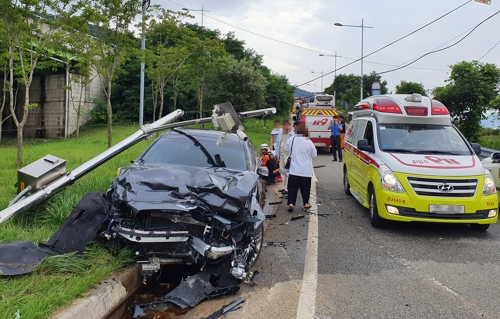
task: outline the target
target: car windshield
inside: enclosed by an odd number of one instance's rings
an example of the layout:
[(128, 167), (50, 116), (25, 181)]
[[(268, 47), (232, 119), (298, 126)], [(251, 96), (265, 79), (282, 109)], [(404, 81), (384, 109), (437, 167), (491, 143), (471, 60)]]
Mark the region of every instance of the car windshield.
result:
[[(153, 144), (139, 160), (144, 163), (157, 163), (174, 164), (201, 167), (226, 167), (232, 169), (241, 171), (248, 170), (247, 161), (243, 142), (236, 140), (231, 140), (227, 139), (221, 146), (216, 146), (217, 138), (206, 136), (197, 136), (193, 139), (188, 137), (189, 133), (185, 135), (177, 132), (171, 132), (170, 134), (166, 134)], [(201, 143), (208, 153), (206, 154), (200, 145)], [(207, 155), (212, 156), (210, 161)], [(211, 164), (212, 160), (216, 165)]]
[(461, 155), (471, 155), (471, 152), (463, 138), (460, 135), (452, 126), (440, 125), (401, 124), (385, 124), (379, 126), (379, 140), (381, 149), (388, 152), (414, 153), (423, 154), (438, 154)]

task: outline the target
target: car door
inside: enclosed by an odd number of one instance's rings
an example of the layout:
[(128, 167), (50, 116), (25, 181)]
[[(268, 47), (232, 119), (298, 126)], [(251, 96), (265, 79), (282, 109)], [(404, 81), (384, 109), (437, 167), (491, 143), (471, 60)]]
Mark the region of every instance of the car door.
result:
[(355, 193), (359, 194), (362, 183), (363, 176), (360, 176), (359, 169), (359, 164), (360, 160), (359, 151), (357, 147), (358, 140), (361, 139), (364, 134), (367, 122), (366, 119), (357, 119), (352, 122), (353, 130), (351, 140), (352, 146), (350, 146), (351, 150), (351, 156), (349, 160), (350, 161), (349, 177), (351, 187)]
[[(363, 199), (368, 200), (368, 185), (370, 182), (370, 177), (369, 170), (370, 166), (369, 162), (369, 158), (374, 155), (370, 153), (365, 151), (358, 151), (359, 159), (356, 163), (356, 171), (358, 175), (359, 179), (359, 194)], [(366, 139), (369, 145), (373, 147), (375, 146), (375, 119), (370, 119), (365, 122), (364, 130), (359, 132), (360, 134), (358, 135), (359, 139)]]

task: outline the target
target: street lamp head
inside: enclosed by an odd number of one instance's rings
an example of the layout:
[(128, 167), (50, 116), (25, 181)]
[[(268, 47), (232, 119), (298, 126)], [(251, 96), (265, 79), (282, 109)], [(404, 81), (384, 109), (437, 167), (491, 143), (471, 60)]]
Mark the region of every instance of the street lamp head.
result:
[(343, 24), (339, 23), (334, 23), (334, 26), (343, 26)]
[(323, 54), (319, 54), (319, 56), (326, 56)]
[(186, 11), (190, 11), (189, 10), (188, 8), (182, 8), (182, 10)]

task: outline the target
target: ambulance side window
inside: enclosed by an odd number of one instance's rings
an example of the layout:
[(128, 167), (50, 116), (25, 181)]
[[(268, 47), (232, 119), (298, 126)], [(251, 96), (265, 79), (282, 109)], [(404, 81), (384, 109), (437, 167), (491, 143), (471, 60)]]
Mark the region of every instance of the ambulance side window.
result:
[(365, 139), (368, 141), (369, 145), (373, 147), (374, 145), (374, 138), (373, 125), (371, 121), (368, 121), (363, 139)]
[(348, 124), (347, 130), (347, 134), (346, 132), (345, 139), (346, 143), (352, 144), (353, 143), (353, 139), (356, 129), (357, 124), (356, 126), (357, 121), (353, 120), (349, 126)]
[(357, 147), (357, 144), (360, 139), (363, 139), (363, 137), (365, 130), (367, 122), (367, 121), (363, 119), (360, 119), (354, 122), (356, 123), (353, 122), (353, 125), (355, 125), (353, 135), (353, 137), (352, 144)]

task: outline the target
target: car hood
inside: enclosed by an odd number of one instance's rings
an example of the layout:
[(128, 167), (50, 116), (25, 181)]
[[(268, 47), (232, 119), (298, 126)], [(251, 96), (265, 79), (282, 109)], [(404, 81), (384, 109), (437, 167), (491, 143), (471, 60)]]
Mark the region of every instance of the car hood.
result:
[(113, 181), (113, 204), (125, 203), (136, 213), (145, 210), (189, 211), (204, 203), (214, 212), (225, 214), (235, 214), (243, 208), (259, 178), (257, 174), (247, 171), (240, 172), (224, 168), (202, 168), (189, 166), (175, 165), (154, 166), (141, 164), (136, 164), (121, 170), (121, 174)]

